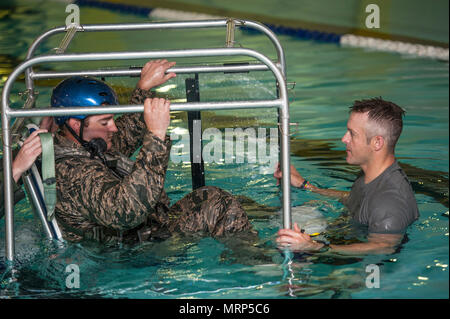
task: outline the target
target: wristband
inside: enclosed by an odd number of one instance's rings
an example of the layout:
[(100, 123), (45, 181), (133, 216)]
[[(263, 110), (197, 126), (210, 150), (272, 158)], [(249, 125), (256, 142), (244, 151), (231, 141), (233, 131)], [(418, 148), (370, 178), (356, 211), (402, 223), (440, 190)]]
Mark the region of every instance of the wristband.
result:
[(302, 189), (306, 189), (307, 190), (311, 188), (311, 184), (305, 179), (301, 186), (298, 188)]
[(326, 252), (332, 248), (330, 247), (329, 243), (319, 241), (315, 241), (321, 243), (324, 245), (324, 246), (320, 248), (319, 252), (324, 253), (322, 252)]

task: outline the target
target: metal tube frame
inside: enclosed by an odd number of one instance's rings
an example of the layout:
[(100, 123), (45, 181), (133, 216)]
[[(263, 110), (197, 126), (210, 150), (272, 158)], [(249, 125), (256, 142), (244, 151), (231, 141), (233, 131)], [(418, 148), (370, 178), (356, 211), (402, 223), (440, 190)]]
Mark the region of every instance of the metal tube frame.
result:
[(42, 204), (39, 200), (38, 190), (36, 188), (34, 184), (33, 186), (32, 178), (30, 174), (27, 173), (23, 175), (23, 179), (25, 187), (27, 191), (30, 196), (32, 203), (34, 207), (35, 213), (41, 222), (46, 238), (51, 239), (53, 238), (52, 232), (47, 222), (45, 213), (44, 212), (44, 208)]
[[(125, 31), (148, 30), (175, 29), (202, 28), (222, 27), (226, 28), (231, 19), (216, 19), (218, 20), (186, 21), (148, 23), (124, 24), (108, 24), (86, 25), (82, 25), (78, 27), (78, 31), (83, 32)], [(248, 20), (234, 19), (234, 26), (242, 26), (252, 28), (265, 34), (271, 41), (274, 45), (278, 57), (277, 62), (284, 76), (286, 76), (286, 64), (284, 51), (277, 37), (270, 29), (259, 22)], [(56, 34), (62, 33), (67, 31), (66, 26), (62, 26), (51, 29), (44, 33), (35, 40), (30, 47), (27, 53), (26, 59), (32, 58), (36, 50), (43, 41)], [(34, 87), (33, 78), (40, 78), (41, 74), (34, 74), (31, 67), (26, 70), (25, 75), (26, 86), (32, 96)], [(118, 75), (105, 74), (105, 76), (116, 76)], [(178, 68), (170, 71), (177, 70), (180, 74), (180, 69)], [(199, 72), (194, 70), (185, 73)], [(120, 73), (125, 76), (123, 69)], [(56, 77), (62, 77), (67, 75), (61, 75)], [(235, 70), (240, 70), (243, 68), (238, 68)]]
[[(11, 74), (5, 84), (2, 93), (2, 112), (1, 116), (3, 136), (4, 197), (5, 221), (5, 251), (7, 261), (14, 261), (14, 225), (13, 214), (14, 210), (12, 180), (12, 164), (10, 119), (21, 117), (52, 116), (86, 114), (88, 115), (114, 113), (124, 113), (143, 112), (143, 105), (133, 105), (98, 107), (87, 108), (81, 107), (73, 107), (61, 109), (48, 108), (38, 109), (10, 109), (9, 104), (9, 95), (14, 82), (21, 73), (25, 72), (27, 85), (31, 85), (29, 92), (33, 93), (32, 72), (31, 66), (44, 63), (86, 61), (138, 59), (192, 57), (221, 56), (248, 56), (260, 61), (275, 75), (278, 84), (279, 98), (274, 100), (194, 103), (171, 103), (170, 111), (207, 110), (215, 110), (277, 107), (280, 115), (281, 139), (281, 168), (283, 172), (282, 185), (283, 228), (291, 228), (290, 171), (289, 116), (289, 107), (284, 68), (284, 54), (281, 54), (280, 64), (281, 68), (264, 55), (251, 49), (239, 48), (222, 48), (220, 49), (200, 49), (138, 52), (119, 52), (49, 55), (40, 56), (28, 59), (19, 65)], [(117, 25), (83, 26), (84, 31), (114, 31), (127, 29), (154, 29), (156, 24), (137, 24), (133, 25), (122, 25), (117, 29)], [(163, 23), (164, 28), (178, 28), (216, 26), (222, 25), (217, 21)], [(29, 51), (29, 57), (33, 53), (40, 41), (52, 34), (65, 31), (58, 28), (49, 31), (35, 41)], [(199, 66), (197, 72), (223, 72), (223, 68), (205, 67)], [(239, 66), (239, 70), (249, 66)], [(274, 40), (279, 44), (272, 32)], [(225, 26), (227, 20), (222, 20)]]
[[(103, 76), (108, 77), (131, 76), (139, 76), (141, 72), (142, 68), (134, 68), (132, 69), (104, 69), (94, 70), (78, 71), (56, 72), (36, 72), (38, 73), (31, 72), (30, 76), (32, 80), (61, 78), (81, 75), (97, 77)], [(264, 65), (254, 64), (249, 65), (242, 65), (206, 66), (174, 67), (167, 70), (167, 72), (173, 72), (177, 74), (202, 73), (227, 72), (237, 72), (260, 71), (269, 71), (268, 67)], [(277, 67), (280, 67), (277, 62)]]

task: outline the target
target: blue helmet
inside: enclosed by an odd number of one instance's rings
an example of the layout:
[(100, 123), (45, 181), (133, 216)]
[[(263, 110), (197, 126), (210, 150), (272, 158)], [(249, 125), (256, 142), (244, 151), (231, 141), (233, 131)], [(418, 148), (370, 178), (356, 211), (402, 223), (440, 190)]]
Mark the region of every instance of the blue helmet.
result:
[[(119, 104), (117, 96), (111, 87), (102, 81), (90, 77), (74, 76), (61, 82), (54, 88), (51, 99), (51, 107), (65, 107), (80, 106), (85, 107), (106, 105), (117, 105)], [(85, 119), (87, 115), (73, 115), (71, 116), (67, 116), (55, 117), (55, 120), (58, 125), (62, 125), (70, 118)]]

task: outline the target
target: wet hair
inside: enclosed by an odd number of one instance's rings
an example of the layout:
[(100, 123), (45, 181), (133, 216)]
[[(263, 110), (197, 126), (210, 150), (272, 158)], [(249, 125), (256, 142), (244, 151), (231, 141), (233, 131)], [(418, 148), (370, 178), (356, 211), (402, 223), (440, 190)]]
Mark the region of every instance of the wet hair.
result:
[(403, 126), (403, 122), (402, 118), (405, 114), (404, 110), (393, 102), (383, 100), (380, 96), (375, 98), (362, 100), (353, 102), (355, 103), (350, 108), (350, 113), (356, 112), (359, 113), (368, 113), (368, 117), (370, 124), (375, 124), (366, 128), (367, 142), (368, 144), (372, 138), (377, 135), (381, 135), (385, 140), (389, 149), (393, 152), (396, 144), (401, 134)]

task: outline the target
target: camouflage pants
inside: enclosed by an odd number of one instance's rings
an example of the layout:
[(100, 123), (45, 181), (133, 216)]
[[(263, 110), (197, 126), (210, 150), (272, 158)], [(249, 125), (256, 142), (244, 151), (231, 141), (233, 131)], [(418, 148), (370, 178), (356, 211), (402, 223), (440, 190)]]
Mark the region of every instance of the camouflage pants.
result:
[(216, 237), (236, 232), (245, 231), (250, 231), (252, 227), (245, 212), (237, 199), (229, 193), (219, 188), (210, 186), (206, 186), (195, 190), (171, 206), (167, 214), (169, 219), (166, 224), (167, 228), (171, 233), (175, 232), (188, 233), (201, 233)]
[[(220, 258), (229, 262), (237, 262), (250, 265), (272, 263), (272, 256), (265, 253), (274, 254), (265, 248), (261, 248), (258, 233), (253, 228), (238, 198), (219, 188), (207, 186), (195, 190), (174, 204), (164, 212), (160, 211), (158, 215), (151, 214), (147, 228), (149, 236), (145, 238), (139, 235), (139, 241), (167, 239), (174, 236), (176, 244), (184, 237), (190, 244), (203, 237), (209, 236), (213, 237), (225, 246)], [(178, 249), (185, 247), (181, 245)]]
[(94, 239), (106, 243), (112, 243), (120, 242), (132, 244), (138, 242), (143, 242), (156, 239), (166, 239), (174, 234), (198, 235), (205, 236), (219, 237), (234, 233), (243, 231), (251, 236), (257, 236), (257, 232), (253, 230), (246, 214), (239, 201), (229, 193), (216, 187), (207, 186), (198, 189), (187, 195), (169, 208), (162, 203), (158, 204), (148, 218), (146, 224), (133, 229), (122, 232), (98, 227), (90, 231), (83, 231), (83, 237), (87, 239)]

